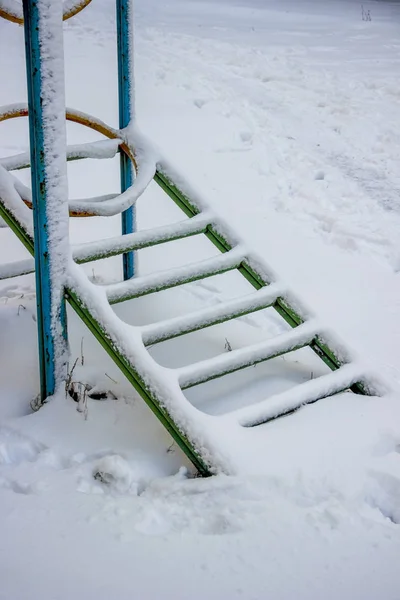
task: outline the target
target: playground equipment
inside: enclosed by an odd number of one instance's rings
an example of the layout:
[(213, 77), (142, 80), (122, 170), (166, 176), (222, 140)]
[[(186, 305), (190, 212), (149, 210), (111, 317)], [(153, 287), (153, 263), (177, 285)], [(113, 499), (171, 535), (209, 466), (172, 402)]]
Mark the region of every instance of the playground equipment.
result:
[[(90, 0), (63, 3), (59, 0), (23, 0), (23, 13), (18, 2), (0, 0), (0, 16), (25, 26), (28, 105), (12, 105), (0, 109), (0, 121), (29, 116), (30, 152), (0, 159), (0, 215), (35, 258), (0, 267), (0, 279), (36, 272), (36, 284), (41, 391), (41, 401), (45, 402), (67, 379), (68, 339), (65, 298), (202, 475), (208, 475), (218, 471), (235, 472), (234, 460), (224, 446), (222, 431), (250, 428), (295, 411), (302, 406), (341, 392), (379, 396), (380, 389), (346, 351), (331, 339), (270, 272), (203, 201), (187, 191), (188, 186), (135, 130), (133, 95), (132, 5), (130, 0), (116, 0), (117, 20), (119, 99), (119, 128), (115, 129), (89, 115), (65, 107), (62, 39), (62, 21), (83, 10)], [(332, 371), (262, 401), (218, 417), (207, 416), (190, 404), (183, 393), (186, 389), (308, 346)], [(293, 329), (271, 339), (178, 369), (165, 369), (148, 354), (149, 346), (259, 311), (271, 306)], [(254, 288), (255, 292), (186, 315), (143, 326), (126, 325), (113, 311), (112, 305), (236, 269)], [(121, 194), (71, 202), (67, 198), (66, 161), (95, 157), (113, 157), (118, 151), (121, 158)], [(220, 252), (219, 256), (145, 276), (136, 273), (134, 253), (141, 249), (197, 235), (205, 235)], [(153, 179), (186, 215), (179, 223), (135, 232), (135, 203)], [(68, 242), (68, 217), (110, 216), (120, 213), (122, 217), (122, 234), (114, 238), (72, 246)], [(123, 255), (123, 282), (100, 287), (89, 280), (79, 264), (117, 255)], [(100, 132), (107, 140), (67, 147), (65, 140), (65, 118)], [(30, 166), (32, 173), (32, 192), (10, 173)]]

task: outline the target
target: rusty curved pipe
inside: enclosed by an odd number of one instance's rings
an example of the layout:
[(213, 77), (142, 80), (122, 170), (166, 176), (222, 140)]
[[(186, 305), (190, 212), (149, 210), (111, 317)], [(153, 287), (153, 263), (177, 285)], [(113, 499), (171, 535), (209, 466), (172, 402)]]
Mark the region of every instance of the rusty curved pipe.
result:
[[(110, 127), (103, 122), (85, 113), (71, 109), (66, 109), (66, 120), (83, 125), (103, 135), (109, 139), (119, 139), (119, 131)], [(0, 109), (0, 122), (15, 118), (24, 117), (28, 117), (28, 107), (25, 105), (18, 105), (7, 108)], [(127, 155), (132, 162), (137, 172), (137, 164), (134, 155), (126, 143), (120, 142), (120, 149)], [(69, 214), (72, 217), (88, 217), (99, 216), (94, 213), (79, 211), (70, 211)], [(24, 203), (32, 210), (32, 203), (24, 198)]]

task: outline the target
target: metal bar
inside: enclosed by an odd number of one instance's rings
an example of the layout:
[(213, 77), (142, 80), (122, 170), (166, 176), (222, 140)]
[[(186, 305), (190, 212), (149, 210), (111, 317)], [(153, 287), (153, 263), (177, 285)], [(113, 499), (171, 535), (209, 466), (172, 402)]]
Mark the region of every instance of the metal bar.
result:
[(255, 405), (244, 407), (230, 413), (227, 418), (244, 427), (254, 427), (294, 412), (301, 407), (331, 396), (351, 389), (356, 382), (361, 382), (366, 378), (363, 369), (353, 364), (348, 364), (335, 371), (300, 384), (288, 390), (275, 394)]
[[(58, 207), (49, 206), (50, 190), (61, 181), (62, 174), (49, 176), (47, 159), (50, 152), (56, 155), (60, 148), (55, 148), (56, 141), (50, 132), (44, 128), (45, 110), (55, 98), (57, 90), (45, 83), (43, 75), (44, 64), (43, 51), (43, 19), (49, 16), (53, 17), (59, 8), (60, 18), (59, 27), (57, 33), (62, 41), (62, 3), (47, 4), (23, 0), (24, 25), (29, 114), (30, 149), (31, 156), (34, 234), (36, 251), (35, 258), (38, 336), (40, 379), (40, 395), (43, 402), (54, 393), (56, 386), (57, 357), (63, 353), (55, 346), (66, 341), (66, 320), (65, 301), (62, 293), (55, 295), (54, 290), (54, 283), (51, 270), (51, 250), (49, 243), (48, 211)], [(46, 53), (46, 70), (57, 74), (62, 82), (62, 66), (57, 56)], [(61, 118), (65, 126), (64, 106), (61, 114), (57, 114), (52, 105), (53, 116), (58, 124)], [(51, 18), (53, 31), (56, 26)]]
[[(119, 129), (125, 129), (131, 122), (134, 117), (134, 87), (133, 64), (133, 15), (132, 0), (116, 0), (117, 36), (118, 68)], [(134, 178), (134, 172), (132, 162), (125, 153), (120, 153), (120, 162), (121, 192), (125, 191), (132, 185)], [(121, 214), (122, 224), (122, 234), (130, 234), (136, 230), (136, 209), (132, 207)], [(123, 254), (123, 273), (124, 281), (134, 276), (136, 268), (136, 258), (133, 252)]]
[(133, 280), (106, 286), (106, 291), (108, 300), (111, 304), (120, 302), (157, 292), (230, 271), (236, 269), (244, 258), (241, 249), (237, 248), (223, 256), (219, 256), (182, 267), (178, 267), (145, 276)]
[(34, 266), (34, 259), (29, 258), (24, 260), (19, 261), (0, 265), (0, 280), (2, 280), (17, 277), (28, 274), (33, 273), (35, 269)]
[(145, 230), (96, 242), (90, 242), (78, 245), (73, 248), (73, 257), (79, 263), (83, 263), (110, 257), (120, 254), (129, 250), (137, 250), (142, 249), (156, 245), (173, 241), (204, 233), (209, 225), (210, 219), (210, 215), (199, 216), (176, 224), (176, 226), (167, 225), (148, 230)]
[(282, 288), (273, 284), (258, 291), (240, 298), (225, 302), (191, 313), (153, 324), (143, 326), (140, 328), (144, 345), (151, 345), (208, 327), (212, 326), (265, 309), (273, 305), (279, 295), (283, 292)]
[(318, 333), (317, 327), (311, 321), (300, 326), (294, 331), (290, 331), (280, 335), (275, 338), (254, 345), (229, 352), (176, 370), (181, 388), (186, 389), (228, 374), (302, 348), (308, 346)]
[[(115, 256), (120, 254), (128, 250), (137, 250), (198, 235), (205, 232), (210, 219), (205, 217), (191, 219), (183, 223), (178, 223), (176, 227), (164, 226), (150, 230), (146, 230), (97, 242), (92, 242), (76, 245), (73, 249), (73, 258), (78, 264), (82, 264)], [(20, 261), (0, 266), (0, 280), (19, 276), (35, 272), (35, 263), (32, 258), (25, 261)]]

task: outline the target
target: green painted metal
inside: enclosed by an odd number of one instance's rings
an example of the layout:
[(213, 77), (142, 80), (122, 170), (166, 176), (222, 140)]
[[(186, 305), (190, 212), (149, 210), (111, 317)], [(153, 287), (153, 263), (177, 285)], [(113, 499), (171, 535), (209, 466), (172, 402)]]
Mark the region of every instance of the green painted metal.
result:
[[(133, 365), (119, 349), (118, 345), (109, 334), (93, 316), (88, 308), (73, 290), (67, 288), (66, 297), (72, 307), (137, 391), (188, 458), (203, 476), (212, 475), (212, 468), (195, 449), (185, 433), (180, 430), (167, 410), (161, 406), (157, 397), (143, 380)], [(229, 365), (209, 375), (202, 375), (199, 379), (186, 385), (182, 385), (182, 389), (186, 389), (250, 366), (282, 355), (304, 347), (310, 347), (332, 371), (344, 364), (321, 338), (315, 335), (308, 343), (299, 344), (289, 350), (276, 352), (246, 363)], [(109, 249), (103, 253), (86, 256), (81, 261), (78, 257), (76, 262), (85, 262), (118, 254), (130, 249), (138, 249), (202, 233), (223, 253), (231, 252), (232, 246), (223, 234), (212, 224), (208, 224), (199, 231), (182, 234), (130, 244), (118, 249)], [(157, 171), (155, 180), (187, 217), (191, 218), (201, 213), (200, 208), (166, 175)], [(221, 269), (213, 269), (209, 276), (216, 275), (236, 268), (256, 290), (269, 286), (271, 282), (245, 259), (235, 266)], [(265, 307), (260, 306), (255, 308), (237, 310), (209, 322), (187, 327), (170, 335), (156, 337), (151, 343), (156, 343), (254, 312)], [(286, 298), (278, 297), (273, 301), (264, 303), (266, 307), (273, 307), (291, 327), (295, 328), (306, 321), (291, 305)], [(0, 215), (13, 230), (28, 250), (33, 254), (33, 241), (0, 199)], [(192, 281), (206, 277), (207, 273), (200, 276), (195, 275), (181, 279), (173, 284), (158, 285), (144, 292), (121, 295), (117, 301), (122, 301)], [(361, 382), (353, 385), (350, 389), (357, 394), (369, 394), (367, 387)]]
[[(197, 215), (201, 212), (194, 202), (190, 200), (168, 176), (158, 170), (155, 175), (154, 179), (157, 183), (183, 212), (189, 218)], [(318, 336), (310, 347), (332, 371), (338, 369), (343, 363), (329, 347)], [(284, 298), (279, 297), (272, 306), (290, 326), (294, 328), (303, 323), (304, 319), (290, 305)], [(223, 253), (227, 252), (233, 248), (226, 239), (211, 224), (200, 233), (204, 233), (209, 240)], [(242, 264), (238, 270), (256, 290), (271, 284), (247, 264)], [(89, 262), (121, 254), (121, 250), (111, 250), (104, 253), (90, 256), (83, 259), (78, 258), (76, 262), (81, 263)], [(351, 390), (357, 394), (368, 395), (368, 389), (361, 383), (352, 385)], [(157, 243), (172, 241), (198, 234), (195, 233), (163, 240)], [(126, 246), (125, 251), (141, 249), (148, 246), (142, 245)], [(68, 160), (80, 160), (86, 157), (69, 157)], [(23, 168), (30, 165), (25, 165), (18, 168)]]
[(213, 326), (227, 322), (231, 320), (251, 314), (273, 306), (273, 302), (265, 302), (255, 307), (239, 309), (231, 312), (221, 317), (210, 319), (204, 322), (189, 325), (171, 333), (165, 333), (155, 334), (150, 340), (145, 342), (145, 345), (153, 345), (191, 333)]
[(8, 208), (3, 200), (0, 196), (0, 216), (7, 224), (14, 233), (32, 256), (34, 255), (34, 245), (33, 238), (28, 234), (24, 228), (18, 221), (13, 214)]
[(25, 260), (20, 262), (14, 262), (0, 266), (0, 280), (4, 280), (12, 278), (18, 277), (29, 274), (34, 272), (34, 266), (28, 265), (30, 266), (25, 266)]
[[(158, 170), (154, 178), (157, 183), (168, 195), (183, 211), (189, 217), (200, 213), (200, 209), (196, 205), (167, 175)], [(330, 347), (318, 337), (310, 345), (311, 348), (331, 370), (335, 370), (344, 364)], [(302, 316), (295, 311), (285, 299), (279, 297), (273, 305), (273, 307), (283, 318), (290, 326), (294, 328), (305, 322)], [(255, 289), (259, 289), (272, 283), (263, 277), (254, 269), (250, 265), (243, 263), (238, 270)], [(210, 226), (205, 233), (209, 240), (222, 252), (227, 252), (232, 249), (231, 245), (222, 234), (217, 231), (213, 226)], [(350, 388), (354, 393), (366, 395), (368, 391), (362, 383), (356, 383)]]
[(116, 297), (109, 299), (110, 304), (116, 304), (147, 295), (189, 283), (201, 280), (228, 272), (236, 269), (236, 267), (228, 265), (220, 268), (211, 268), (206, 272), (203, 271), (201, 274), (196, 274), (169, 282), (165, 283), (161, 283), (152, 287), (151, 287), (137, 291), (131, 291), (127, 290)]
[(181, 384), (181, 388), (184, 390), (201, 384), (213, 380), (258, 364), (287, 354), (309, 346), (309, 342), (305, 342), (294, 345), (289, 349), (280, 350), (282, 351), (271, 352), (266, 355), (257, 357), (256, 359), (251, 359), (238, 365), (233, 364), (210, 374), (205, 374), (200, 376), (195, 380), (185, 384)]
[[(83, 255), (83, 253), (78, 252), (74, 257), (75, 262), (79, 264), (84, 264), (89, 262), (93, 262), (119, 255), (127, 251), (143, 249), (173, 241), (184, 239), (205, 233), (207, 226), (199, 226), (197, 230), (186, 231), (179, 233), (174, 233), (150, 240), (144, 241), (127, 241), (118, 247), (112, 247), (113, 238), (111, 238), (107, 241), (110, 247), (106, 250), (99, 251), (91, 254)], [(7, 278), (29, 274), (34, 272), (34, 267), (32, 267)], [(122, 238), (120, 237), (115, 240), (120, 242)]]
[[(240, 426), (250, 429), (254, 427), (258, 427), (259, 425), (263, 425), (284, 417), (288, 416), (295, 413), (302, 408), (302, 406), (285, 410), (274, 416), (273, 417), (265, 418), (260, 421), (256, 421), (250, 424), (243, 424)], [(307, 402), (307, 406), (314, 404), (320, 400), (327, 398), (333, 395), (337, 395), (341, 393), (346, 392), (349, 390), (348, 386), (344, 385), (336, 388), (335, 393), (328, 392), (320, 395), (313, 400)]]
[[(118, 346), (103, 327), (93, 316), (88, 308), (73, 290), (67, 289), (66, 296), (71, 306), (117, 365), (188, 458), (195, 466), (201, 475), (208, 476), (212, 474), (212, 467), (201, 457), (183, 431), (180, 430), (169, 413), (160, 404), (157, 397), (141, 378), (135, 367), (120, 350)], [(310, 346), (332, 370), (339, 368), (342, 364), (329, 347), (316, 336), (310, 342), (299, 344), (289, 350), (272, 353), (265, 357), (238, 365), (230, 365), (218, 372), (214, 372), (209, 376), (203, 376), (195, 382), (181, 388), (185, 389), (225, 375), (263, 361), (271, 359), (304, 347)], [(0, 214), (16, 234), (28, 250), (33, 254), (33, 242), (31, 238), (0, 199)], [(165, 184), (165, 175), (161, 177), (163, 187), (168, 188), (168, 193), (182, 209), (188, 217), (193, 217), (201, 211), (175, 186), (168, 181), (168, 185)], [(285, 299), (279, 297), (273, 302), (265, 304), (277, 309), (277, 305), (284, 313), (284, 319), (294, 327), (304, 322), (303, 318), (292, 309)], [(258, 289), (269, 285), (256, 270), (246, 263), (242, 261), (237, 269)], [(231, 250), (230, 244), (221, 233), (216, 231), (214, 226), (210, 225), (205, 228), (204, 234), (224, 253)], [(239, 311), (235, 314), (228, 314), (212, 323), (205, 324), (201, 327), (188, 328), (177, 335), (179, 335), (250, 313), (258, 309)], [(360, 382), (350, 388), (357, 393), (368, 394), (366, 387)], [(148, 291), (160, 291), (158, 287)], [(162, 337), (153, 343), (162, 341)]]
[[(202, 227), (194, 231), (179, 233), (175, 233), (143, 242), (127, 242), (122, 249), (120, 248), (113, 248), (81, 257), (78, 255), (75, 259), (78, 264), (86, 263), (112, 257), (123, 253), (130, 250), (139, 250), (170, 242), (179, 240), (191, 237), (205, 233), (207, 226)], [(109, 243), (112, 244), (112, 238)]]

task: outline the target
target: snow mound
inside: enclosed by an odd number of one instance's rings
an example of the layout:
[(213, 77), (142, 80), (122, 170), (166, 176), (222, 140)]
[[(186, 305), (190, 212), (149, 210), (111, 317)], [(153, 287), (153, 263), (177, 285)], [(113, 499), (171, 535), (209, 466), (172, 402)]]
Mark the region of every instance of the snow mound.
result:
[(108, 455), (99, 460), (94, 469), (93, 474), (94, 478), (100, 481), (114, 491), (121, 493), (130, 493), (134, 495), (139, 495), (144, 483), (143, 478), (143, 474), (132, 469), (128, 462), (119, 455)]

